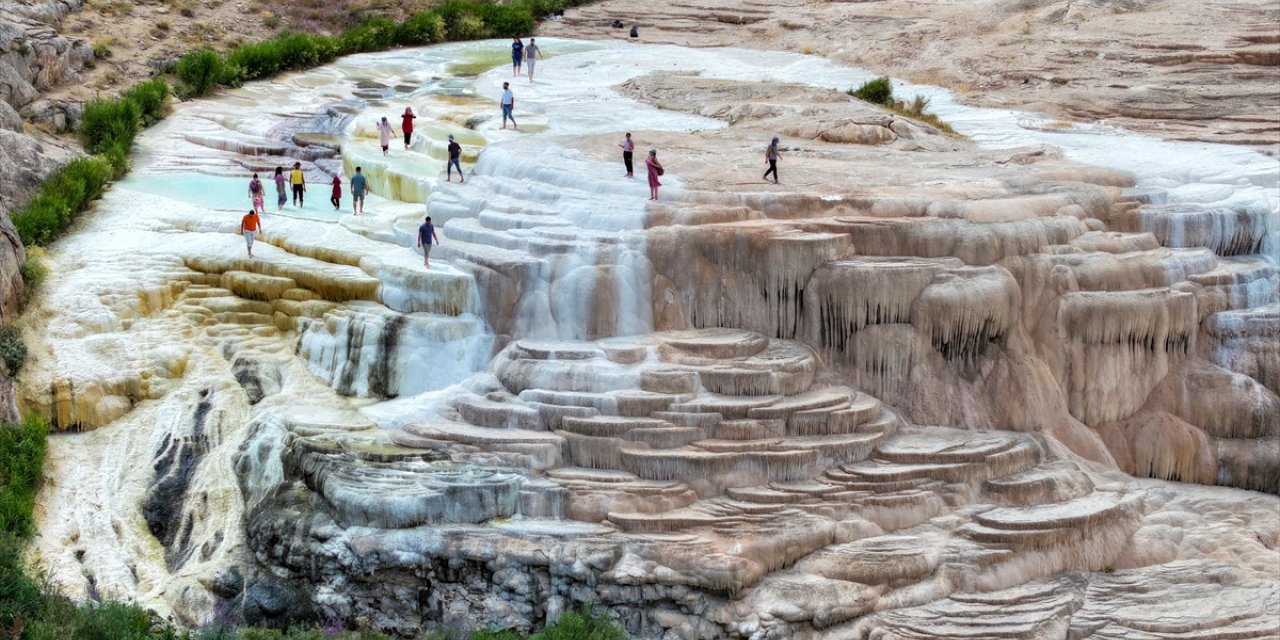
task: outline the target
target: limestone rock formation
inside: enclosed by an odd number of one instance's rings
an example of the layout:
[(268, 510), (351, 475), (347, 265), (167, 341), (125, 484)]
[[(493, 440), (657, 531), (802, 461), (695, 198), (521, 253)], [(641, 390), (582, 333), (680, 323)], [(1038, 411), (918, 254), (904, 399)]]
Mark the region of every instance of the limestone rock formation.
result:
[[(809, 57), (728, 50), (612, 46), (549, 40), (548, 80), (520, 86), (521, 130), (500, 130), (494, 102), (506, 69), (463, 76), (493, 45), (477, 43), (360, 56), (187, 104), (139, 139), (136, 167), (50, 255), (54, 275), (24, 323), (35, 357), (21, 379), (22, 403), (73, 434), (54, 438), (34, 559), (66, 593), (137, 599), (161, 614), (195, 625), (227, 606), (250, 620), (317, 615), (404, 633), (439, 624), (537, 629), (579, 603), (598, 602), (638, 638), (1060, 637), (1069, 634), (1274, 637), (1280, 608), (1276, 313), (1280, 300), (1274, 159), (1235, 148), (1189, 147), (1118, 135), (1026, 129), (1002, 114), (948, 106), (968, 140), (880, 113), (835, 89), (863, 73)], [(308, 205), (267, 212), (250, 260), (238, 231), (249, 175), (299, 160), (309, 181)], [(648, 203), (646, 184), (624, 178), (615, 147), (626, 130), (667, 164), (659, 201)], [(423, 120), (411, 149), (383, 156), (371, 123), (411, 105)], [(374, 192), (359, 218), (324, 203), (327, 182), (361, 166)], [(442, 183), (446, 135), (465, 141), (466, 184)], [(425, 214), (442, 237), (427, 269), (413, 248)], [(782, 136), (781, 185), (761, 180), (764, 144)]]

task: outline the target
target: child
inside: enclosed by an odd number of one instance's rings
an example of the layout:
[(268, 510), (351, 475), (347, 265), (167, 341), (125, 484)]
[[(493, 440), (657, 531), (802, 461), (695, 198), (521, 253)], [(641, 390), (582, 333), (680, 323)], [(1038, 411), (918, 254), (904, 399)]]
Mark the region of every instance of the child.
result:
[(264, 202), (264, 189), (257, 173), (253, 173), (252, 179), (249, 185), (249, 194), (251, 198), (254, 210), (260, 213), (265, 213)]
[(342, 194), (341, 178), (335, 174), (332, 181), (331, 203), (336, 211), (340, 210), (340, 202)]

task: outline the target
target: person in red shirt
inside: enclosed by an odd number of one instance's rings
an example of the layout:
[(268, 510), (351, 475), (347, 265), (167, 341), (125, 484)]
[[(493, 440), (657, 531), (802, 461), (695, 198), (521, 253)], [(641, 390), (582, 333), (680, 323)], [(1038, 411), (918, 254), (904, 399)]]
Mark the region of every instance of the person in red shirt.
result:
[(341, 178), (335, 174), (332, 181), (331, 202), (337, 212), (340, 208), (340, 204), (342, 193)]
[(253, 245), (256, 235), (261, 229), (261, 221), (256, 211), (250, 210), (242, 219), (240, 230), (246, 240), (248, 255), (249, 258), (253, 259)]
[(413, 120), (417, 118), (413, 113), (410, 107), (407, 106), (402, 117), (402, 126), (405, 148), (407, 151), (410, 147), (413, 130)]

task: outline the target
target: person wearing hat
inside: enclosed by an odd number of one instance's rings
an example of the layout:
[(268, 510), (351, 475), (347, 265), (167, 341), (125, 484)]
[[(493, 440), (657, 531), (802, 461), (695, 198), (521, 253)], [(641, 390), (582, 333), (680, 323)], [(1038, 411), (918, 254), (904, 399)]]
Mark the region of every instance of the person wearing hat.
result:
[(454, 136), (451, 133), (448, 137), (448, 152), (447, 175), (447, 182), (451, 182), (452, 170), (456, 165), (460, 178), (460, 183), (465, 182), (463, 171), (460, 165), (461, 146), (455, 140)]
[(656, 149), (650, 149), (648, 156), (646, 159), (646, 165), (651, 196), (650, 200), (656, 201), (658, 198), (658, 188), (661, 184), (657, 177), (663, 175), (664, 170), (657, 158)]
[(778, 184), (777, 162), (780, 155), (778, 147), (779, 141), (779, 136), (774, 136), (770, 144), (767, 148), (765, 154), (765, 162), (769, 165), (769, 169), (764, 174), (763, 179), (767, 180), (772, 172), (774, 184)]

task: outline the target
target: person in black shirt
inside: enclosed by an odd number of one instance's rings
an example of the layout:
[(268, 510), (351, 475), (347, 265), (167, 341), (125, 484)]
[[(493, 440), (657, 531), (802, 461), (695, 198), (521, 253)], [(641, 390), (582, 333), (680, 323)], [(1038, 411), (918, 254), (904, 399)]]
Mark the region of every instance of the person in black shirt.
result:
[(422, 250), (424, 258), (424, 267), (429, 268), (429, 257), (433, 244), (439, 244), (439, 240), (437, 236), (430, 216), (426, 216), (424, 224), (420, 225), (418, 232), (418, 245)]
[(451, 182), (452, 170), (456, 166), (460, 177), (460, 183), (465, 182), (463, 171), (460, 165), (461, 146), (455, 141), (454, 137), (451, 133), (448, 137), (449, 142), (448, 147), (447, 182)]

